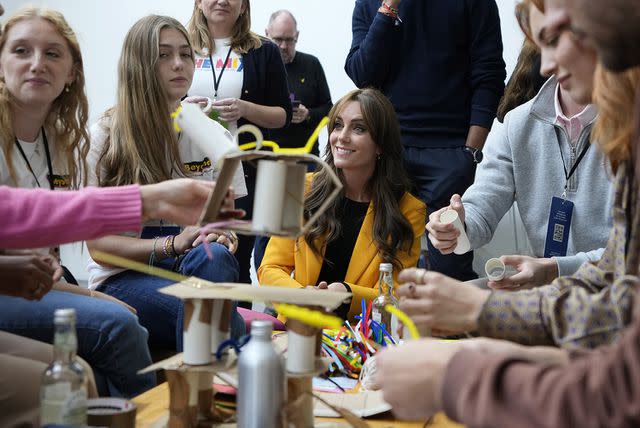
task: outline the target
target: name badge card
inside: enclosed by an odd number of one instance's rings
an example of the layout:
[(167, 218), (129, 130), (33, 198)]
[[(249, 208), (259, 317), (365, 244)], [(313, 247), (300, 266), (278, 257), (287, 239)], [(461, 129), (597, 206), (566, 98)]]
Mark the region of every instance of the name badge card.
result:
[(551, 205), (544, 251), (544, 257), (561, 257), (566, 256), (571, 222), (574, 205), (571, 201), (553, 196)]

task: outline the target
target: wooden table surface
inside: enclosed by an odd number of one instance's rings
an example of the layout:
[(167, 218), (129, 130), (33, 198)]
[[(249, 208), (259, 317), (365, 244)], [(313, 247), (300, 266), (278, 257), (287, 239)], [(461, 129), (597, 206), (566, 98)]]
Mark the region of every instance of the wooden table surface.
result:
[[(168, 384), (165, 382), (137, 397), (133, 401), (137, 405), (136, 428), (150, 428), (155, 427), (160, 419), (168, 417), (168, 405), (169, 393)], [(394, 421), (389, 414), (387, 417), (377, 418), (367, 418), (366, 421), (372, 428), (388, 428), (392, 427), (403, 428), (424, 428), (424, 423)], [(442, 414), (438, 414), (428, 426), (432, 428), (462, 428), (462, 425), (457, 424), (450, 421)], [(317, 418), (322, 421), (330, 421), (341, 422), (343, 419)]]

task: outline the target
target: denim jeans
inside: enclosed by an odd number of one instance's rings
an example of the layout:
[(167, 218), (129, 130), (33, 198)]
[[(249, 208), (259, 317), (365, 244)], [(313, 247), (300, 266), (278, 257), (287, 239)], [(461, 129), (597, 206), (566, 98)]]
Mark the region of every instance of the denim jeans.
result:
[[(140, 322), (149, 332), (149, 345), (151, 349), (173, 350), (182, 351), (183, 317), (183, 302), (178, 298), (157, 292), (158, 290), (172, 284), (173, 281), (132, 271), (125, 271), (109, 278), (99, 286), (98, 290), (117, 298), (136, 308)], [(209, 246), (213, 254), (213, 260), (209, 259), (202, 244), (185, 255), (176, 270), (186, 276), (194, 276), (214, 282), (238, 282), (238, 263), (233, 255), (223, 245), (210, 242)], [(245, 334), (245, 323), (235, 309), (235, 304), (232, 313), (231, 333), (232, 337), (237, 338)], [(162, 267), (167, 267), (167, 263), (160, 263)]]
[(137, 371), (152, 364), (147, 344), (147, 331), (139, 324), (136, 316), (119, 304), (78, 294), (56, 291), (51, 291), (38, 302), (7, 296), (0, 296), (0, 329), (15, 334), (48, 343), (52, 343), (54, 335), (54, 310), (61, 308), (75, 308), (77, 316), (76, 327), (78, 342), (78, 355), (86, 360), (93, 368), (99, 395), (106, 396), (133, 397), (154, 386), (156, 382), (155, 373), (138, 376)]

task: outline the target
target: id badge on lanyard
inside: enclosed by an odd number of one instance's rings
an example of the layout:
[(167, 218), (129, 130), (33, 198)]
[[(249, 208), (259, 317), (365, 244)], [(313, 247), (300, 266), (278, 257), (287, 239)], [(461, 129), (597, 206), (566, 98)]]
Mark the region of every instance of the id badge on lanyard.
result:
[(574, 203), (566, 199), (553, 196), (551, 204), (549, 216), (547, 233), (545, 242), (544, 255), (545, 258), (554, 257), (563, 257), (567, 255), (568, 242), (573, 211)]
[[(567, 255), (568, 242), (573, 211), (575, 204), (566, 198), (567, 189), (570, 179), (585, 156), (591, 145), (586, 143), (580, 154), (568, 172), (560, 147), (560, 156), (562, 160), (566, 181), (562, 197), (553, 197), (551, 202), (546, 239), (545, 241), (544, 258), (555, 257), (563, 257)], [(557, 140), (560, 141), (559, 135)], [(556, 127), (556, 134), (558, 132)]]

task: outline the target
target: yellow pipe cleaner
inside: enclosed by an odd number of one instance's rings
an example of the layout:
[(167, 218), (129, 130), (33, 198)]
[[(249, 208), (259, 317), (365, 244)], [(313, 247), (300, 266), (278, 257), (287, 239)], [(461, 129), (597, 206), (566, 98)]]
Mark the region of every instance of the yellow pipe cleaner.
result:
[(396, 316), (408, 329), (412, 339), (416, 340), (421, 338), (418, 330), (415, 324), (408, 315), (399, 309), (391, 305), (387, 304), (385, 307), (386, 311)]
[(275, 304), (274, 306), (279, 314), (288, 318), (297, 320), (312, 327), (338, 329), (342, 324), (341, 318), (310, 309), (289, 304)]
[(92, 252), (92, 256), (95, 261), (108, 263), (110, 265), (143, 273), (163, 278), (177, 282), (181, 282), (188, 279), (188, 277), (182, 275), (171, 271), (159, 268), (142, 263), (99, 251)]
[[(325, 116), (319, 123), (305, 145), (305, 146), (297, 148), (282, 148), (275, 142), (266, 140), (262, 142), (262, 146), (271, 147), (274, 153), (291, 154), (307, 154), (311, 152), (315, 143), (316, 142), (323, 127), (328, 123), (329, 119)], [(244, 151), (257, 148), (257, 141), (247, 143), (240, 145), (240, 149)]]
[[(316, 128), (307, 141), (306, 146), (295, 148), (281, 148), (275, 141), (263, 140), (260, 146), (271, 147), (274, 153), (291, 154), (306, 154), (311, 153), (314, 145), (317, 140), (322, 129), (329, 121), (328, 117), (324, 117), (319, 123)], [(177, 133), (181, 132), (181, 129), (176, 119), (183, 107), (179, 106), (175, 111), (171, 113), (171, 117), (173, 120), (173, 127)], [(258, 141), (248, 143), (238, 146), (241, 150), (245, 151), (258, 148)], [(256, 138), (259, 138), (254, 131), (246, 131), (253, 133)]]

